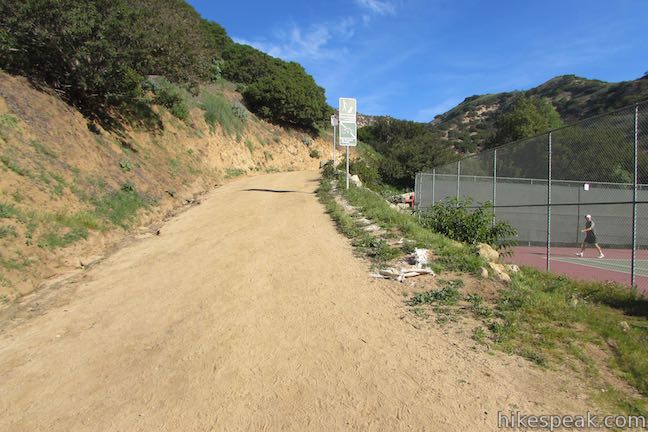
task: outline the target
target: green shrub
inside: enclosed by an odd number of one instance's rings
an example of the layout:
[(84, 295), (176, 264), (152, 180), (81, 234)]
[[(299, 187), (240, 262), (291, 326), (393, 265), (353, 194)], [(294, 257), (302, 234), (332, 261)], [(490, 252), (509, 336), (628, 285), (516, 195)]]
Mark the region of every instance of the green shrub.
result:
[(381, 180), (377, 164), (372, 163), (371, 159), (360, 158), (350, 161), (349, 170), (352, 175), (358, 175), (364, 184), (371, 189), (377, 189), (381, 184)]
[(3, 226), (1, 227), (0, 228), (0, 239), (5, 238), (11, 237), (15, 238), (18, 235), (16, 230), (14, 226)]
[(159, 105), (166, 107), (174, 116), (182, 120), (186, 120), (189, 115), (189, 109), (187, 105), (187, 97), (186, 92), (178, 86), (165, 79), (159, 79), (154, 85), (155, 98), (154, 102)]
[(146, 200), (135, 189), (134, 185), (129, 182), (125, 182), (119, 191), (110, 193), (94, 201), (95, 207), (95, 214), (99, 217), (110, 222), (114, 225), (124, 228), (128, 228), (135, 218), (138, 210), (147, 205)]
[(301, 127), (313, 130), (318, 122), (325, 118), (330, 111), (325, 99), (324, 90), (316, 84), (312, 77), (306, 73), (302, 66), (295, 63), (282, 63), (272, 69), (271, 75), (265, 76), (247, 86), (243, 94), (247, 106), (261, 117), (273, 122)]
[(451, 198), (435, 204), (432, 208), (421, 212), (420, 223), (425, 227), (429, 228), (454, 240), (474, 245), (478, 243), (486, 243), (498, 248), (506, 250), (516, 244), (514, 238), (517, 234), (516, 230), (508, 223), (504, 221), (494, 222), (494, 217), (490, 203), (474, 206), (470, 198), (462, 199)]
[(11, 204), (5, 203), (0, 202), (0, 218), (10, 218), (15, 217), (19, 215), (19, 211)]
[(247, 109), (239, 102), (234, 102), (231, 107), (232, 109), (233, 114), (238, 118), (243, 121), (247, 119), (248, 113)]
[(228, 136), (235, 134), (240, 137), (244, 129), (244, 121), (236, 115), (231, 103), (221, 95), (213, 94), (206, 94), (200, 106), (205, 112), (204, 117), (212, 132), (218, 123), (222, 128), (224, 133)]
[(89, 234), (88, 229), (81, 227), (75, 227), (64, 233), (61, 233), (57, 231), (48, 231), (43, 234), (38, 241), (37, 245), (41, 248), (51, 248), (64, 247), (83, 239), (87, 239)]
[(120, 168), (124, 171), (128, 172), (132, 170), (132, 166), (129, 160), (127, 159), (122, 159), (119, 163)]
[(309, 154), (309, 155), (311, 158), (315, 158), (319, 159), (321, 156), (320, 152), (316, 149), (312, 149)]
[(234, 178), (245, 174), (246, 171), (244, 169), (236, 168), (227, 168), (226, 170), (226, 174), (225, 178), (229, 179), (230, 178)]

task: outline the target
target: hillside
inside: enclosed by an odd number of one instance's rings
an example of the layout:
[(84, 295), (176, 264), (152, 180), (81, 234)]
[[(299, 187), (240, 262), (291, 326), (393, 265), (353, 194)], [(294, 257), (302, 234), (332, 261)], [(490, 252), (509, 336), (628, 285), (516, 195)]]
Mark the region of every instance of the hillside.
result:
[(497, 117), (509, 107), (517, 96), (522, 94), (531, 97), (547, 98), (555, 107), (566, 124), (585, 118), (614, 110), (648, 98), (648, 76), (636, 80), (613, 83), (583, 78), (572, 75), (564, 75), (553, 78), (542, 84), (529, 90), (471, 96), (455, 107), (443, 114), (437, 116), (431, 123), (443, 132), (444, 137), (463, 148), (473, 149), (482, 145), (492, 135)]
[[(109, 130), (83, 116), (51, 90), (34, 88), (25, 78), (0, 73), (0, 298), (4, 304), (38, 287), (42, 280), (88, 265), (130, 233), (136, 236), (154, 232), (156, 224), (176, 209), (197, 203), (201, 194), (239, 175), (318, 168), (320, 155), (329, 155), (329, 139), (313, 139), (304, 133), (270, 124), (244, 109), (240, 118), (233, 115), (231, 107), (240, 106), (241, 95), (235, 91), (233, 84), (204, 85), (198, 97), (186, 96), (188, 117), (181, 121), (163, 106), (152, 105), (160, 123), (153, 129), (124, 122), (114, 123)], [(217, 117), (210, 125), (209, 112)], [(205, 106), (206, 100), (217, 107)]]
[(144, 0), (136, 3), (125, 0), (29, 0), (0, 3), (0, 307), (41, 285), (41, 281), (75, 269), (86, 268), (123, 239), (155, 233), (160, 222), (179, 208), (199, 203), (198, 196), (232, 178), (246, 174), (319, 168), (319, 158), (329, 155), (331, 138), (325, 126), (332, 109), (327, 104), (324, 91), (300, 64), (275, 58), (251, 47), (234, 42), (219, 24), (205, 19), (184, 0)]

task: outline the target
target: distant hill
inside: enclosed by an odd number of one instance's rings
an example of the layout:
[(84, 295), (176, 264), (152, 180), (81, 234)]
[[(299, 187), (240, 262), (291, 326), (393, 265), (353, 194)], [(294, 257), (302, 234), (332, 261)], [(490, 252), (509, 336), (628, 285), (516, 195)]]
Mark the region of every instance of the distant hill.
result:
[(435, 117), (431, 124), (442, 131), (443, 136), (459, 148), (473, 150), (482, 145), (492, 135), (497, 117), (506, 110), (518, 95), (523, 94), (527, 96), (547, 98), (557, 109), (565, 123), (570, 123), (584, 118), (614, 110), (648, 98), (648, 75), (636, 80), (612, 83), (584, 78), (573, 75), (562, 75), (554, 78), (530, 90), (470, 96), (458, 105), (445, 113)]

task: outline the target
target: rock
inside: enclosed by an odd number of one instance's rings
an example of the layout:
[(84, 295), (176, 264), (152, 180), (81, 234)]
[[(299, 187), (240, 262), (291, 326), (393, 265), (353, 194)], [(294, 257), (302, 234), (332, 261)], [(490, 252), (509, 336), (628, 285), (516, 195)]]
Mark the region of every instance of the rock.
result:
[(489, 262), (497, 262), (499, 259), (499, 253), (488, 244), (480, 243), (478, 246), (478, 251), (479, 255), (484, 259)]
[(85, 268), (103, 259), (103, 256), (99, 255), (95, 256), (81, 259), (80, 262), (81, 267)]
[(493, 262), (489, 262), (489, 265), (493, 271), (497, 279), (503, 282), (508, 283), (511, 281), (510, 276), (506, 273), (504, 265), (497, 263)]
[(515, 264), (508, 264), (504, 267), (506, 267), (507, 272), (512, 273), (514, 274), (519, 272), (520, 270), (519, 266)]
[(357, 187), (362, 187), (362, 183), (358, 175), (351, 175), (349, 179), (350, 183), (354, 184)]
[(482, 267), (481, 268), (481, 276), (483, 279), (487, 279), (489, 276), (488, 270), (486, 268)]
[(507, 284), (511, 282), (511, 280), (509, 275), (505, 273), (499, 273), (495, 276), (502, 282), (507, 283)]
[(625, 321), (621, 321), (619, 324), (623, 332), (627, 332), (631, 329), (630, 328), (629, 324)]
[(572, 296), (571, 299), (571, 304), (574, 308), (575, 307), (578, 305), (579, 301), (577, 297), (576, 296)]

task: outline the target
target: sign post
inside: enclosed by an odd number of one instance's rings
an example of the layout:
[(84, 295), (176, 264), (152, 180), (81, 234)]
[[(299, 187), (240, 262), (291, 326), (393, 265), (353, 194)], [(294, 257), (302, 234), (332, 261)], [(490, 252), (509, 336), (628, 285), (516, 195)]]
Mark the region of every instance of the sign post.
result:
[(333, 138), (332, 159), (332, 164), (333, 168), (335, 168), (336, 162), (336, 137), (337, 133), (338, 119), (336, 115), (332, 115), (331, 118), (331, 124), (333, 127)]
[(356, 99), (352, 98), (339, 98), (339, 145), (346, 146), (346, 188), (349, 189), (349, 146), (357, 146), (357, 125), (356, 121), (357, 105)]

